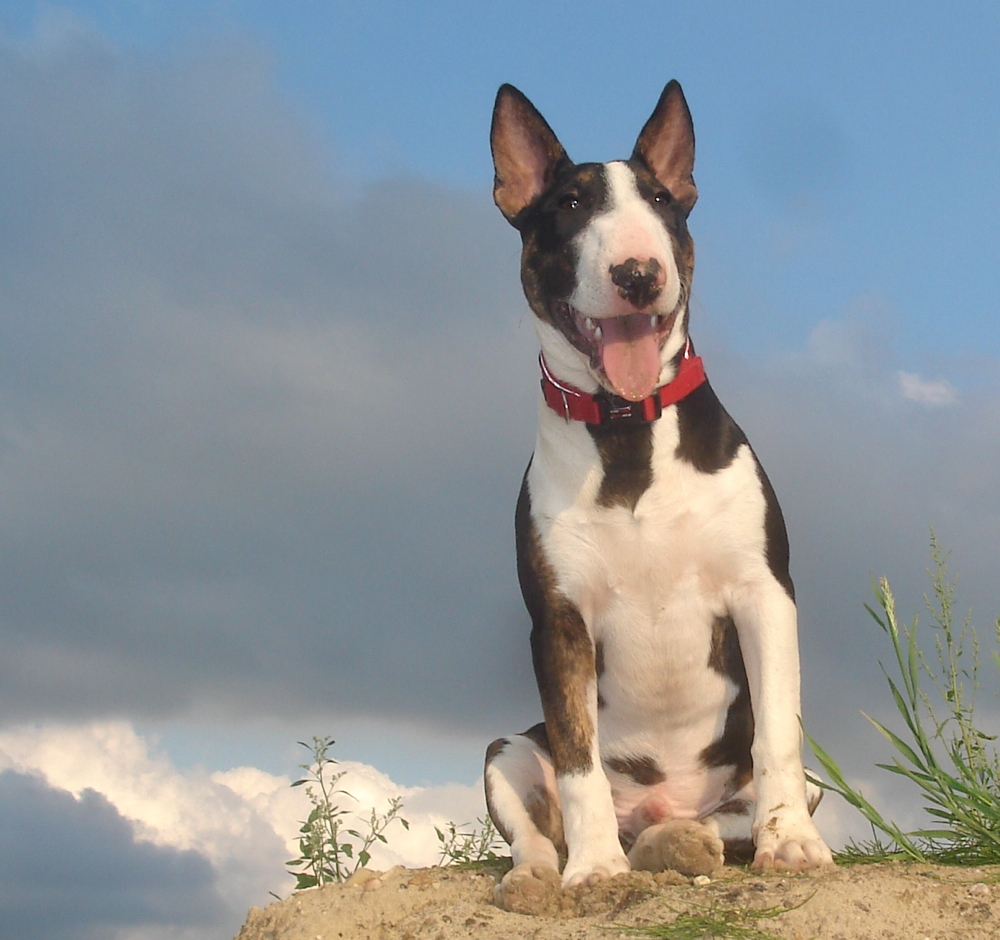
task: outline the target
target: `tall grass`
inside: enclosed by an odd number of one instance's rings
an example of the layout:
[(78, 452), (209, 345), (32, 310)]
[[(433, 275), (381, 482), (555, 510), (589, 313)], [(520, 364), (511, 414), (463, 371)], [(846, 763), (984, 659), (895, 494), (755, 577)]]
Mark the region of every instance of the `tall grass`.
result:
[[(932, 530), (930, 548), (933, 565), (928, 571), (933, 591), (923, 599), (930, 618), (931, 655), (918, 643), (918, 618), (901, 625), (897, 617), (895, 598), (885, 577), (873, 585), (877, 607), (865, 607), (889, 639), (895, 660), (890, 670), (880, 663), (905, 730), (899, 734), (867, 715), (864, 715), (895, 749), (891, 761), (876, 766), (917, 786), (932, 824), (926, 828), (908, 832), (886, 818), (858, 791), (848, 784), (835, 760), (806, 734), (808, 741), (831, 782), (814, 781), (842, 796), (865, 816), (873, 827), (873, 841), (849, 844), (842, 856), (845, 861), (877, 856), (971, 865), (1000, 863), (1000, 757), (994, 744), (996, 738), (976, 726), (975, 707), (979, 688), (980, 640), (968, 614), (958, 626), (953, 612), (957, 579), (948, 579), (948, 553), (942, 550)], [(1000, 670), (1000, 618), (994, 623), (992, 660)]]

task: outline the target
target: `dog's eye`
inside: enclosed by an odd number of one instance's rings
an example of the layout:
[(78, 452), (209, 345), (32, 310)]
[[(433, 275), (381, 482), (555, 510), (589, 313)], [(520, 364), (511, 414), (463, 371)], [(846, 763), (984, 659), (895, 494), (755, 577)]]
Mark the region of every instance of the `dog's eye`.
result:
[(660, 190), (655, 194), (654, 199), (655, 203), (659, 205), (664, 205), (669, 204), (672, 200), (671, 194), (665, 190)]
[(560, 197), (557, 204), (560, 209), (569, 210), (569, 211), (576, 210), (580, 205), (579, 196), (574, 192), (564, 194)]

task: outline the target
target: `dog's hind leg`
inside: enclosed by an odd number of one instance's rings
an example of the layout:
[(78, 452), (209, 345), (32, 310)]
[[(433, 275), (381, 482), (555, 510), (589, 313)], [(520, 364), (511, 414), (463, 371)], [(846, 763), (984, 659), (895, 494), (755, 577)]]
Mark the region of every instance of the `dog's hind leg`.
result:
[(513, 866), (497, 887), (495, 900), (499, 907), (519, 913), (544, 913), (552, 907), (561, 892), (559, 873), (559, 856), (565, 854), (561, 807), (544, 724), (538, 724), (522, 734), (496, 740), (488, 747), (484, 775), (487, 807), (497, 829), (511, 847)]

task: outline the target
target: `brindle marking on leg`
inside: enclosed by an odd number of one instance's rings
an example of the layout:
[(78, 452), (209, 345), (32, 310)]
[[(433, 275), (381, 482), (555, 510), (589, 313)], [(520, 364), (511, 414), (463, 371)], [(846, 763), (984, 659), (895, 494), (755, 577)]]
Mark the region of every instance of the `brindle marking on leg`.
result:
[(549, 791), (543, 786), (537, 786), (526, 796), (525, 807), (533, 823), (540, 833), (550, 839), (560, 855), (566, 856), (566, 849), (561, 810), (555, 804)]
[(550, 753), (557, 776), (589, 772), (593, 766), (591, 750), (595, 729), (588, 707), (589, 689), (596, 676), (594, 647), (579, 610), (556, 588), (556, 579), (544, 555), (531, 512), (531, 503), (526, 472), (515, 512), (515, 528), (517, 540), (517, 569), (523, 597), (532, 620), (531, 645), (534, 668), (542, 702)]
[(608, 768), (631, 779), (640, 786), (652, 786), (666, 781), (666, 775), (651, 756), (646, 756), (639, 758), (626, 758), (614, 757), (608, 758), (604, 762)]
[(738, 636), (732, 617), (727, 615), (716, 617), (714, 621), (708, 660), (709, 667), (741, 688), (748, 684)]
[(748, 681), (735, 625), (730, 616), (717, 617), (714, 624), (708, 664), (714, 671), (726, 677), (737, 686), (738, 692), (728, 710), (723, 731), (719, 738), (701, 751), (700, 759), (705, 767), (734, 766), (735, 770), (732, 785), (735, 791), (740, 789), (752, 779), (751, 747), (754, 730), (754, 722), (751, 706)]

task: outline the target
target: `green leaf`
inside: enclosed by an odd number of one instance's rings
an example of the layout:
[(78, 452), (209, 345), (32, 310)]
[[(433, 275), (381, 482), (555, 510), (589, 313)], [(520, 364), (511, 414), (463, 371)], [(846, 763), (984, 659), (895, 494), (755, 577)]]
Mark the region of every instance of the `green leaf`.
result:
[(905, 742), (879, 722), (869, 716), (865, 715), (868, 720), (902, 753), (913, 765), (926, 772), (926, 768), (921, 760), (916, 754)]

